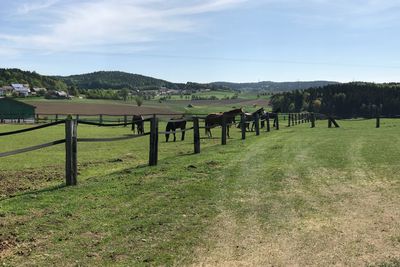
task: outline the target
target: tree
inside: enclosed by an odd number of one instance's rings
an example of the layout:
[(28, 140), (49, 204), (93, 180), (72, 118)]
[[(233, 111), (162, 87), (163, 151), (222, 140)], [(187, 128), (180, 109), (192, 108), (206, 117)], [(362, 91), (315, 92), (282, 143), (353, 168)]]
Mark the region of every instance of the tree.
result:
[(140, 107), (143, 103), (143, 98), (140, 96), (136, 96), (135, 99), (135, 101), (138, 107), (139, 106)]
[(78, 96), (79, 94), (78, 90), (75, 85), (73, 85), (69, 87), (68, 90), (69, 95)]
[(129, 94), (129, 90), (127, 88), (123, 88), (120, 92), (119, 91), (120, 95), (124, 101), (127, 101), (128, 99)]

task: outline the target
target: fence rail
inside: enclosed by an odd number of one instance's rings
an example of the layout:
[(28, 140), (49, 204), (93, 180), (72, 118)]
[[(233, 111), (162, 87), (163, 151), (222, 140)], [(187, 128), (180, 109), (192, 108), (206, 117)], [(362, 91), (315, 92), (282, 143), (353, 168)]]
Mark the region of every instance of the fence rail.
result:
[[(128, 123), (128, 115), (120, 115), (124, 117), (124, 123), (104, 123), (103, 117), (108, 115), (99, 115), (100, 122), (93, 122), (80, 119), (78, 114), (74, 120), (71, 115), (64, 119), (53, 122), (24, 129), (0, 133), (0, 136), (7, 136), (34, 131), (62, 124), (65, 124), (65, 139), (57, 140), (51, 142), (0, 153), (0, 158), (33, 151), (61, 144), (65, 144), (65, 153), (66, 157), (65, 166), (65, 177), (67, 185), (76, 185), (78, 172), (77, 167), (77, 144), (83, 142), (110, 142), (127, 140), (149, 136), (149, 166), (157, 165), (158, 159), (158, 143), (159, 135), (164, 135), (180, 133), (183, 134), (188, 131), (193, 131), (193, 137), (194, 153), (197, 154), (201, 152), (200, 141), (200, 129), (210, 129), (218, 126), (222, 128), (221, 133), (221, 144), (226, 145), (230, 126), (236, 125), (236, 123), (228, 123), (223, 115), (221, 123), (213, 126), (200, 126), (200, 120), (206, 120), (207, 116), (191, 114), (148, 114), (142, 115), (143, 120), (133, 120)], [(271, 119), (273, 128), (279, 130), (280, 117), (287, 121), (287, 127), (291, 127), (305, 123), (310, 123), (310, 128), (315, 128), (317, 119), (327, 119), (329, 129), (333, 126), (340, 127), (336, 120), (345, 120), (348, 118), (339, 118), (323, 114), (315, 113), (267, 113), (261, 115), (255, 112), (252, 120), (246, 119), (246, 113), (241, 114), (238, 128), (240, 128), (242, 141), (246, 139), (247, 131), (247, 125), (253, 122), (256, 136), (260, 135), (262, 128), (265, 128), (265, 132), (271, 132)], [(150, 131), (145, 133), (115, 137), (103, 138), (78, 138), (77, 133), (78, 124), (88, 125), (102, 127), (117, 127), (130, 125), (147, 122), (150, 122)], [(185, 122), (192, 122), (193, 126), (188, 128), (165, 131), (159, 131), (159, 116), (166, 116), (169, 115), (185, 115), (184, 119), (171, 119), (166, 121), (176, 123)], [(376, 128), (380, 128), (380, 119), (389, 117), (377, 114), (376, 119)], [(390, 116), (390, 118), (399, 118), (400, 116)]]

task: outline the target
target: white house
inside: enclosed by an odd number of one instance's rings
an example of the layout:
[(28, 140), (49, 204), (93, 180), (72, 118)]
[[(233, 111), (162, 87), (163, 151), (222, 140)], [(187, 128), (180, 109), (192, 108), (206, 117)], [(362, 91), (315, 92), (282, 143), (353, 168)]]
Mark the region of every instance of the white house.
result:
[(11, 84), (11, 85), (13, 88), (14, 92), (18, 93), (21, 96), (28, 96), (30, 93), (30, 89), (25, 86), (21, 84)]

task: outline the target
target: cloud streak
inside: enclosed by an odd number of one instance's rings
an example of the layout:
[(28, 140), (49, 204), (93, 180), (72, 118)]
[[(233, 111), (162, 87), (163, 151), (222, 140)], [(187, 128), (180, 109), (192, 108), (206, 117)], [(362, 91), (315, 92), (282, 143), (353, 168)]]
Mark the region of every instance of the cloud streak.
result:
[[(230, 8), (235, 8), (247, 0), (208, 0), (204, 1), (190, 0), (183, 5), (181, 1), (171, 0), (166, 1), (156, 0), (138, 0), (134, 1), (120, 0), (94, 0), (65, 3), (57, 0), (48, 0), (46, 1), (32, 1), (21, 5), (17, 10), (17, 15), (25, 15), (30, 24), (29, 15), (35, 12), (36, 25), (33, 25), (33, 32), (25, 34), (9, 34), (0, 31), (0, 39), (11, 47), (21, 49), (27, 48), (53, 52), (62, 51), (76, 51), (94, 49), (107, 51), (110, 47), (115, 46), (126, 50), (135, 49), (135, 43), (143, 48), (143, 44), (153, 42), (170, 33), (189, 33), (197, 30), (199, 26), (196, 15), (220, 11)], [(46, 19), (41, 22), (40, 17), (41, 13)], [(122, 47), (125, 43), (126, 47)]]

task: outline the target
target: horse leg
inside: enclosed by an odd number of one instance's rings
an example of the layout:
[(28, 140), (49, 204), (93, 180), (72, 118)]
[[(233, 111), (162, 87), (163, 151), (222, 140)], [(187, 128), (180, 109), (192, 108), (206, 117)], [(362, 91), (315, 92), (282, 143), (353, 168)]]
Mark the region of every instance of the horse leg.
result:
[(230, 138), (229, 131), (230, 126), (227, 126), (227, 137)]
[(182, 132), (181, 141), (184, 141), (185, 137), (185, 130), (184, 132), (185, 128), (181, 128)]
[(165, 134), (166, 140), (167, 143), (169, 140), (169, 134)]

